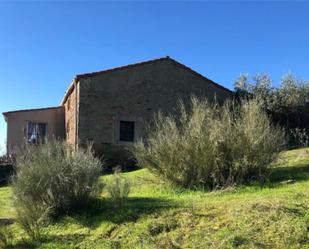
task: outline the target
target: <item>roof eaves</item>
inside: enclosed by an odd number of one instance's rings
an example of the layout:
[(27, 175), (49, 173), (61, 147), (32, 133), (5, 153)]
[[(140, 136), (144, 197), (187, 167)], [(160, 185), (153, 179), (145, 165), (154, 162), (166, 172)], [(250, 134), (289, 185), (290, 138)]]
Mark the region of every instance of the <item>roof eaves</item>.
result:
[(6, 117), (9, 114), (23, 112), (38, 111), (42, 111), (46, 110), (57, 109), (62, 108), (62, 106), (58, 106), (56, 107), (51, 107), (41, 108), (29, 109), (17, 110), (13, 111), (3, 112), (2, 115)]
[(233, 94), (233, 92), (229, 89), (213, 81), (199, 73), (187, 66), (173, 59), (169, 58), (172, 61), (177, 65), (183, 68), (188, 71), (189, 71), (195, 75), (203, 79), (208, 81), (210, 83), (217, 88), (219, 88), (229, 93), (229, 94)]
[(61, 106), (64, 105), (64, 104), (66, 101), (68, 97), (72, 92), (74, 88), (75, 82), (78, 82), (77, 77), (77, 75), (73, 80), (69, 86), (68, 90), (66, 91), (64, 96), (61, 102), (60, 103)]

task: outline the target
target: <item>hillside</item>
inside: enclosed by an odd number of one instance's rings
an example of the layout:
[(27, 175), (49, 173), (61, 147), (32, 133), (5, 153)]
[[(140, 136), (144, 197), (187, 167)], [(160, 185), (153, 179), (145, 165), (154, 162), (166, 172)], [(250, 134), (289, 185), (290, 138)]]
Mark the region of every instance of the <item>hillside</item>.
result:
[[(168, 186), (144, 169), (125, 174), (132, 184), (130, 197), (123, 208), (115, 209), (104, 192), (92, 208), (75, 215), (65, 217), (46, 229), (46, 239), (41, 243), (33, 244), (22, 239), (24, 235), (18, 225), (13, 225), (15, 236), (14, 240), (15, 248), (139, 248), (279, 248), (309, 248), (309, 149), (299, 149), (282, 153), (278, 162), (274, 163), (274, 168), (266, 185), (261, 186), (257, 183), (249, 186), (242, 186), (219, 191), (187, 190)], [(14, 217), (10, 199), (11, 191), (9, 187), (1, 187), (0, 192), (0, 217)], [(110, 176), (105, 176), (101, 178), (103, 182)]]

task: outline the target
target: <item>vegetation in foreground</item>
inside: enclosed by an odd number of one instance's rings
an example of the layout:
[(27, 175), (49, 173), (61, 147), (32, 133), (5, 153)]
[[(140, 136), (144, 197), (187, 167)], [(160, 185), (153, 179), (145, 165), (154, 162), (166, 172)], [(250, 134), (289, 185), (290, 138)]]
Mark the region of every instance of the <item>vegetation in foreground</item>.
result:
[[(309, 248), (309, 149), (303, 149), (287, 151), (281, 154), (271, 173), (269, 183), (262, 186), (255, 184), (211, 192), (201, 190), (186, 190), (182, 188), (169, 187), (145, 169), (124, 174), (131, 184), (130, 195), (122, 207), (116, 209), (106, 191), (95, 203), (92, 207), (62, 218), (45, 229), (45, 238), (40, 242), (32, 242), (29, 238), (16, 223), (8, 227), (14, 235), (12, 248), (137, 248), (281, 248)], [(10, 201), (12, 192), (10, 187), (1, 187), (0, 192), (0, 217), (15, 217)], [(103, 176), (101, 181), (108, 181), (111, 176)]]
[(181, 101), (179, 115), (170, 114), (166, 116), (159, 114), (154, 123), (149, 130), (147, 139), (136, 144), (132, 150), (135, 157), (143, 168), (147, 168), (167, 181), (182, 187), (204, 187), (212, 189), (224, 188), (249, 182), (253, 180), (264, 181), (270, 164), (277, 157), (285, 142), (284, 132), (278, 127), (274, 126), (258, 100), (244, 101), (241, 105), (228, 101), (222, 106), (210, 104), (206, 99), (202, 100), (192, 97), (191, 105), (188, 109)]
[(243, 74), (238, 77), (235, 83), (235, 92), (237, 97), (241, 99), (249, 99), (256, 98), (260, 100), (264, 110), (266, 110), (271, 117), (272, 121), (285, 128), (288, 139), (288, 143), (290, 147), (305, 147), (309, 146), (309, 82), (298, 78), (294, 75), (290, 73), (283, 76), (278, 87), (274, 87), (272, 84), (272, 80), (268, 74), (258, 74), (253, 77), (251, 82), (247, 74)]
[(99, 178), (102, 172), (102, 168), (100, 160), (94, 157), (90, 145), (88, 148), (75, 150), (64, 142), (52, 139), (38, 146), (32, 145), (27, 145), (23, 148), (22, 153), (17, 154), (15, 167), (16, 173), (12, 178), (13, 201), (16, 212), (16, 220), (33, 240), (41, 240), (43, 236), (42, 230), (42, 226), (47, 226), (51, 221), (60, 216), (71, 213), (73, 209), (79, 209), (88, 205), (101, 191)]

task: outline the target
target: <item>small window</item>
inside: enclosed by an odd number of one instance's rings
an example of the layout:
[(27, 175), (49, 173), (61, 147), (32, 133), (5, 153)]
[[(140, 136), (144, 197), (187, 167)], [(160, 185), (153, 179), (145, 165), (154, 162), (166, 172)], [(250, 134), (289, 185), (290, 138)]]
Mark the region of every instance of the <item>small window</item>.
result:
[(28, 122), (27, 131), (27, 139), (28, 143), (33, 144), (37, 144), (41, 142), (45, 139), (47, 132), (47, 124), (45, 123), (32, 122)]
[(133, 142), (134, 140), (134, 126), (135, 126), (134, 122), (130, 121), (120, 121), (120, 141), (124, 141)]

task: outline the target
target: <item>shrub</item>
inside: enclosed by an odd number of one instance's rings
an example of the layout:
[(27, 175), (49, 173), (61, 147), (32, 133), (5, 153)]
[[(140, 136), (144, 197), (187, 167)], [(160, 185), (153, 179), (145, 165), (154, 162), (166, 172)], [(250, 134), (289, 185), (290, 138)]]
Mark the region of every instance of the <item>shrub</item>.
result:
[(29, 219), (32, 219), (28, 214), (37, 211), (38, 216), (32, 218), (35, 220), (26, 223), (35, 224), (36, 220), (41, 219), (42, 214), (44, 217), (47, 209), (49, 217), (70, 211), (73, 208), (80, 207), (87, 204), (91, 199), (97, 195), (100, 190), (99, 177), (101, 173), (101, 165), (100, 160), (94, 157), (89, 146), (84, 150), (80, 149), (74, 150), (63, 142), (55, 140), (51, 140), (39, 146), (28, 145), (17, 155), (16, 162), (16, 174), (12, 179), (12, 183), (15, 205), (18, 212), (23, 217), (27, 214)]
[(107, 183), (106, 187), (109, 195), (111, 198), (113, 202), (116, 207), (121, 207), (128, 196), (130, 191), (130, 184), (128, 180), (123, 176), (121, 174), (119, 170), (116, 170), (112, 177), (111, 178)]
[(51, 208), (47, 208), (44, 206), (39, 205), (41, 204), (34, 203), (30, 200), (25, 198), (24, 197), (22, 201), (15, 201), (17, 220), (18, 223), (23, 229), (30, 238), (35, 241), (39, 241), (43, 239), (45, 234), (43, 229), (42, 228), (48, 225), (50, 221), (49, 215), (50, 215)]
[(3, 248), (9, 248), (7, 247), (11, 246), (13, 238), (13, 234), (11, 230), (6, 226), (1, 226), (0, 224), (0, 247)]
[(172, 183), (186, 187), (193, 187), (202, 186), (211, 188), (224, 187), (236, 184), (241, 184), (252, 179), (263, 179), (270, 164), (276, 157), (284, 142), (284, 134), (281, 129), (273, 126), (257, 100), (246, 102), (239, 106), (231, 102), (226, 102), (223, 106), (211, 105), (205, 100), (192, 99), (191, 109), (180, 103), (179, 115), (171, 115), (165, 116), (159, 113), (150, 129), (148, 138), (144, 141), (139, 141), (132, 150), (140, 165), (149, 169)]
[(13, 154), (9, 154), (11, 155), (4, 155), (0, 156), (0, 165), (8, 165), (6, 164), (13, 165), (15, 162), (15, 158)]
[(290, 73), (282, 77), (281, 84), (277, 87), (272, 86), (272, 80), (268, 74), (259, 74), (254, 76), (252, 81), (249, 80), (248, 75), (242, 73), (235, 83), (235, 96), (241, 99), (246, 99), (259, 98), (263, 107), (268, 113), (274, 123), (278, 124), (286, 129), (290, 147), (294, 147), (303, 146), (305, 137), (304, 135), (308, 137), (309, 133), (309, 81), (297, 78), (292, 74)]

